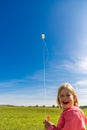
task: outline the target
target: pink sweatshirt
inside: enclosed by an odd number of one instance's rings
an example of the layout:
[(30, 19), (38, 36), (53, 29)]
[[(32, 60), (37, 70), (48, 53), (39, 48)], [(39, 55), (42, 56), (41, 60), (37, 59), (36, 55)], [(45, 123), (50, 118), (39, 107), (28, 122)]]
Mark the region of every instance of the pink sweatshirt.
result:
[(86, 130), (85, 126), (87, 123), (87, 119), (84, 114), (82, 110), (79, 108), (74, 106), (74, 107), (68, 109), (64, 111), (63, 112), (61, 115), (57, 125), (57, 127), (52, 125), (51, 124), (49, 128), (47, 129), (49, 130)]

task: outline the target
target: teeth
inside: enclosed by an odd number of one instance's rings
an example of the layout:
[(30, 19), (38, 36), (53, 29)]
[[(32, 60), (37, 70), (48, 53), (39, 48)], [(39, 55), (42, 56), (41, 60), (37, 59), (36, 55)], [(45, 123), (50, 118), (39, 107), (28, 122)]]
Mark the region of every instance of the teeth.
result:
[(68, 102), (63, 102), (64, 104), (68, 104)]

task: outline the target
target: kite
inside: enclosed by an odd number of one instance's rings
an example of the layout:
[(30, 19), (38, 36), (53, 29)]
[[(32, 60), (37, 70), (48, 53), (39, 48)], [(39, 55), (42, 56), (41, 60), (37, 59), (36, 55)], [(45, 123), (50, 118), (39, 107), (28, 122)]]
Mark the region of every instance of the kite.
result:
[(45, 34), (41, 34), (42, 41), (43, 40), (45, 39)]

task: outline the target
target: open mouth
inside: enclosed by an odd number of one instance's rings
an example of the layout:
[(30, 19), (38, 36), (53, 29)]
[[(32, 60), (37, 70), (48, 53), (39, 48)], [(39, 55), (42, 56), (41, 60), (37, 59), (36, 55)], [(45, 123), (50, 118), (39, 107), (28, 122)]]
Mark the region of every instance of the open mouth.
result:
[(68, 101), (66, 102), (67, 101), (63, 101), (63, 105), (64, 103), (65, 105), (69, 103)]

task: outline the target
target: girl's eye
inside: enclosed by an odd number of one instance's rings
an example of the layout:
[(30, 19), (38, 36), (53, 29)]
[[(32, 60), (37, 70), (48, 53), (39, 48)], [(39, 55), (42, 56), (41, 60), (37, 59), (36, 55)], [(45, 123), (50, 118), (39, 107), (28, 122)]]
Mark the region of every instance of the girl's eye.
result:
[(63, 98), (64, 96), (65, 95), (60, 95), (60, 98)]
[(65, 96), (69, 97), (72, 95), (68, 94)]
[(67, 97), (68, 99), (71, 95), (72, 94), (68, 94), (64, 95), (61, 95), (58, 97), (62, 98)]

